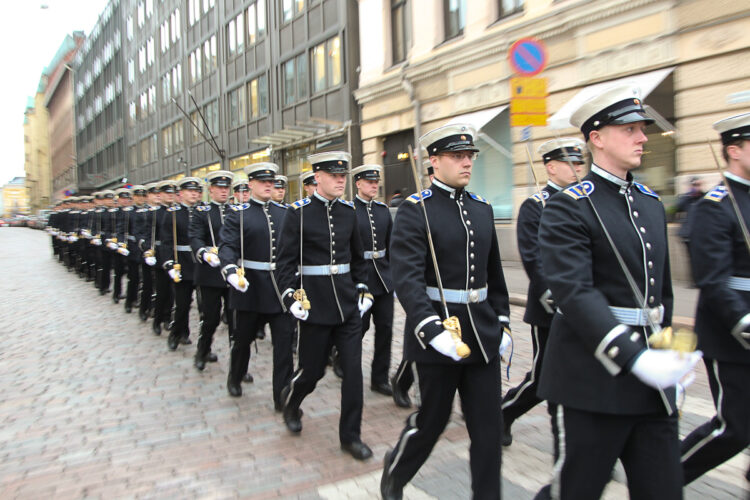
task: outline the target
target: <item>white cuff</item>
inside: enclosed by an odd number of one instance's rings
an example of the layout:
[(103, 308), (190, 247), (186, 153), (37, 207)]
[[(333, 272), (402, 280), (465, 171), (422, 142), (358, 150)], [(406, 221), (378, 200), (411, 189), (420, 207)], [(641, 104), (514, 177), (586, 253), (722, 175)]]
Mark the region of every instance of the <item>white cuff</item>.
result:
[[(627, 333), (630, 329), (625, 325), (619, 324), (608, 332), (598, 345), (595, 351), (595, 356), (605, 368), (612, 376), (618, 375), (622, 369), (618, 364), (613, 361), (619, 350), (615, 345), (605, 355), (605, 351), (610, 344), (618, 337), (623, 334)], [(617, 348), (617, 352), (613, 350)]]
[(731, 332), (731, 333), (737, 340), (741, 345), (744, 349), (750, 349), (750, 338), (749, 338), (742, 334), (747, 330), (750, 325), (750, 313), (748, 313), (740, 319), (740, 320), (734, 327)]
[(414, 333), (416, 337), (423, 349), (426, 349), (426, 345), (424, 344), (423, 339), (424, 333), (421, 331), (424, 326), (431, 321), (435, 321), (439, 323), (440, 321), (440, 317), (436, 315), (431, 315), (421, 321), (416, 327)]

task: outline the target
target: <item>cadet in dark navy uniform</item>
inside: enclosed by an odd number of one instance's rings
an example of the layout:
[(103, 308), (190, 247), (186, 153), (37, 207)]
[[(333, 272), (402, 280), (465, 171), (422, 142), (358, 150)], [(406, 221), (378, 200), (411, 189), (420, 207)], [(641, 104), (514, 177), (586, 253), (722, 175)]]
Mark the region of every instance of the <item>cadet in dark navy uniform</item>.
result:
[[(559, 310), (553, 318), (538, 390), (539, 397), (557, 405), (560, 451), (551, 485), (542, 489), (537, 497), (583, 500), (599, 498), (619, 457), (625, 467), (631, 499), (682, 499), (682, 473), (680, 468), (675, 386), (700, 359), (700, 352), (685, 354), (670, 350), (648, 349), (647, 335), (671, 324), (673, 302), (664, 210), (657, 193), (634, 181), (630, 171), (640, 166), (646, 140), (645, 127), (651, 122), (641, 105), (639, 88), (622, 84), (609, 88), (586, 102), (572, 114), (571, 122), (582, 131), (594, 161), (582, 184), (576, 184), (551, 197), (542, 213), (539, 236), (543, 267), (551, 294)], [(615, 247), (623, 259), (624, 268), (617, 262)], [(613, 243), (608, 241), (604, 228), (610, 233)]]
[[(436, 129), (420, 138), (420, 143), (427, 151), (436, 175), (430, 188), (409, 197), (400, 205), (396, 216), (390, 248), (393, 278), (398, 298), (406, 313), (407, 330), (405, 334), (406, 358), (415, 362), (421, 398), (421, 408), (409, 417), (394, 449), (386, 453), (380, 492), (385, 499), (401, 498), (403, 489), (427, 459), (450, 417), (456, 392), (460, 394), (461, 405), (471, 441), (470, 458), (473, 498), (501, 499), (501, 445), (502, 441), (500, 359), (501, 352), (510, 344), (510, 335), (503, 330), (509, 326), (509, 298), (503, 274), (492, 208), (483, 198), (465, 189), (471, 178), (473, 160), (478, 150), (473, 142), (475, 131), (469, 125), (455, 124)], [(424, 209), (429, 221), (441, 280), (449, 314), (459, 320), (464, 341), (472, 352), (462, 359), (457, 352), (457, 344), (443, 324), (445, 317), (428, 241)]]
[(135, 226), (135, 234), (141, 259), (137, 264), (141, 269), (141, 300), (139, 306), (139, 317), (144, 323), (148, 318), (153, 308), (154, 288), (154, 267), (156, 263), (156, 226), (152, 226), (159, 208), (159, 190), (157, 181), (146, 185), (146, 203), (136, 211)]
[[(160, 335), (162, 331), (162, 325), (168, 325), (171, 320), (174, 298), (172, 280), (163, 266), (165, 256), (170, 260), (173, 256), (172, 252), (162, 252), (163, 222), (167, 215), (171, 216), (167, 210), (175, 204), (177, 187), (175, 181), (167, 180), (158, 182), (160, 207), (148, 218), (147, 224), (144, 228), (145, 233), (144, 237), (155, 238), (153, 245), (155, 252), (156, 262), (154, 266), (154, 276), (155, 294), (154, 298), (152, 330), (155, 335)], [(155, 223), (155, 230), (152, 228)], [(171, 225), (169, 228), (171, 233)]]
[[(236, 398), (242, 394), (240, 381), (248, 371), (250, 355), (250, 345), (261, 325), (270, 324), (273, 348), (273, 394), (274, 407), (278, 412), (282, 410), (281, 390), (290, 381), (293, 368), (292, 343), (293, 322), (282, 303), (276, 272), (279, 240), (286, 209), (283, 205), (271, 200), (275, 174), (279, 167), (272, 163), (259, 163), (245, 167), (251, 187), (252, 197), (247, 203), (236, 205), (227, 218), (222, 234), (222, 243), (219, 253), (223, 266), (222, 271), (231, 287), (229, 295), (229, 306), (232, 317), (230, 333), (231, 337), (231, 352), (227, 388), (230, 395)], [(237, 271), (241, 266), (244, 270), (244, 279), (242, 284)]]
[[(542, 267), (538, 241), (538, 230), (542, 211), (548, 199), (563, 188), (576, 181), (576, 174), (570, 169), (572, 164), (579, 172), (584, 162), (585, 145), (580, 139), (570, 138), (564, 138), (544, 142), (539, 149), (548, 177), (547, 183), (541, 191), (530, 196), (520, 207), (517, 220), (517, 242), (520, 256), (529, 280), (524, 321), (531, 326), (533, 353), (532, 367), (518, 386), (509, 390), (504, 397), (502, 405), (504, 426), (503, 445), (508, 447), (512, 441), (511, 427), (514, 421), (542, 401), (536, 393), (550, 326), (555, 307)], [(554, 405), (550, 404), (548, 408), (550, 415), (554, 415)]]
[(219, 359), (211, 350), (213, 336), (221, 320), (222, 301), (226, 307), (228, 289), (220, 270), (221, 263), (218, 252), (221, 241), (220, 234), (228, 209), (227, 203), (234, 175), (232, 172), (220, 170), (212, 172), (206, 177), (211, 202), (202, 206), (196, 206), (189, 227), (190, 245), (195, 257), (194, 282), (200, 318), (200, 331), (193, 365), (200, 371), (204, 370), (206, 362), (215, 362)]
[(132, 206), (132, 194), (129, 188), (119, 188), (115, 190), (115, 206), (109, 209), (111, 220), (110, 240), (106, 246), (112, 251), (113, 289), (112, 302), (118, 304), (120, 299), (125, 298), (122, 292), (122, 280), (127, 271), (127, 256), (122, 253), (123, 243), (119, 237), (118, 230), (119, 221), (121, 217), (121, 213), (123, 208)]
[(301, 174), (300, 178), (303, 184), (304, 196), (307, 197), (312, 196), (315, 191), (317, 186), (317, 182), (314, 171), (309, 171)]
[[(361, 358), (361, 315), (368, 307), (367, 269), (357, 225), (354, 204), (339, 198), (344, 192), (351, 156), (344, 152), (328, 152), (309, 156), (318, 185), (313, 195), (295, 202), (285, 217), (278, 259), (278, 281), (285, 307), (299, 320), (298, 369), (282, 394), (284, 420), (290, 432), (299, 433), (302, 429), (300, 407), (304, 398), (311, 393), (324, 374), (327, 356), (332, 343), (337, 348), (344, 374), (342, 385), (341, 414), (339, 424), (339, 437), (342, 449), (357, 459), (363, 460), (371, 457), (372, 451), (360, 439), (363, 401)], [(305, 290), (311, 306), (309, 310), (304, 310), (304, 302), (294, 294), (299, 287)], [(301, 265), (300, 276), (296, 276), (301, 259)]]
[(283, 205), (288, 207), (288, 205), (285, 201), (286, 194), (288, 182), (288, 178), (286, 176), (277, 174), (274, 179), (274, 184), (271, 195), (271, 199), (275, 202)]
[(189, 337), (189, 315), (194, 287), (194, 271), (196, 263), (190, 244), (189, 230), (196, 206), (200, 199), (202, 192), (202, 180), (195, 177), (184, 177), (177, 182), (179, 200), (179, 204), (175, 204), (168, 208), (161, 227), (161, 243), (160, 247), (162, 266), (173, 282), (174, 298), (174, 307), (173, 320), (167, 344), (169, 349), (173, 351), (177, 348), (178, 344), (191, 344)]
[(392, 219), (387, 205), (376, 200), (382, 167), (378, 165), (363, 165), (352, 170), (352, 175), (357, 191), (354, 202), (355, 203), (358, 226), (364, 250), (364, 257), (368, 265), (368, 287), (374, 299), (373, 306), (362, 316), (362, 336), (369, 330), (371, 317), (375, 327), (373, 360), (371, 367), (371, 390), (387, 396), (392, 395), (389, 379), (394, 301), (388, 249), (390, 242), (392, 227)]
[(685, 485), (744, 450), (750, 443), (750, 391), (747, 386), (750, 376), (750, 252), (729, 194), (730, 188), (746, 227), (750, 224), (750, 112), (715, 122), (714, 127), (721, 135), (724, 158), (729, 166), (725, 174), (728, 185), (718, 185), (692, 208), (691, 258), (694, 278), (700, 292), (695, 320), (695, 328), (699, 338), (698, 346), (705, 354), (704, 360), (717, 415), (684, 438), (681, 447)]
[(124, 308), (126, 313), (130, 313), (137, 299), (140, 282), (140, 265), (142, 257), (137, 242), (137, 229), (136, 225), (137, 211), (142, 207), (145, 200), (146, 188), (142, 185), (134, 185), (131, 190), (133, 198), (131, 204), (125, 203), (118, 213), (117, 223), (118, 245), (118, 252), (127, 264), (127, 284)]
[(112, 250), (112, 246), (116, 247), (116, 243), (112, 243), (111, 240), (113, 230), (112, 215), (110, 211), (114, 209), (114, 204), (115, 192), (111, 190), (102, 190), (100, 194), (102, 201), (101, 208), (95, 211), (98, 228), (99, 239), (99, 262), (97, 269), (99, 278), (98, 280), (100, 295), (104, 295), (109, 292), (111, 280), (112, 263), (113, 257)]

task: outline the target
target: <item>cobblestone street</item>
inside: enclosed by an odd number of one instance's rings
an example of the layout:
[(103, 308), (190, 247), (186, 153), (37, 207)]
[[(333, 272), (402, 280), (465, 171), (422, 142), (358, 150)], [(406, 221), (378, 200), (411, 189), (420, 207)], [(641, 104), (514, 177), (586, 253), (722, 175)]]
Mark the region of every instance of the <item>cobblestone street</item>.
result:
[[(269, 335), (253, 348), (250, 370), (256, 382), (244, 385), (244, 396), (236, 400), (227, 395), (228, 338), (225, 324), (217, 331), (213, 350), (220, 358), (200, 374), (192, 365), (199, 322), (194, 301), (191, 323), (191, 345), (167, 351), (166, 335), (154, 336), (148, 323), (141, 323), (136, 312), (125, 314), (122, 301), (117, 305), (55, 261), (47, 233), (24, 228), (0, 228), (0, 332), (0, 378), (2, 386), (0, 413), (0, 498), (377, 498), (383, 455), (395, 442), (410, 411), (397, 408), (391, 399), (369, 391), (372, 335), (365, 336), (363, 360), (365, 402), (361, 439), (372, 447), (375, 457), (362, 464), (339, 450), (338, 427), (340, 383), (330, 370), (304, 403), (303, 431), (298, 438), (289, 434), (271, 399), (271, 343)], [(552, 441), (546, 407), (540, 405), (513, 425), (514, 444), (503, 452), (504, 499), (530, 499), (552, 476)], [(468, 437), (457, 404), (450, 424), (426, 464), (405, 491), (405, 498), (469, 499)], [(748, 485), (743, 477), (750, 461), (747, 450), (686, 489), (687, 500), (746, 498)], [(715, 414), (702, 367), (683, 407), (682, 436)], [(522, 323), (523, 308), (512, 306), (512, 323), (516, 345), (509, 382), (504, 380), (504, 391), (522, 379), (532, 360), (528, 326)], [(392, 372), (400, 360), (404, 314), (397, 305), (394, 332)], [(623, 474), (618, 469), (605, 494), (606, 499), (628, 498)], [(512, 283), (523, 271), (517, 267), (506, 274), (512, 292), (526, 287)]]

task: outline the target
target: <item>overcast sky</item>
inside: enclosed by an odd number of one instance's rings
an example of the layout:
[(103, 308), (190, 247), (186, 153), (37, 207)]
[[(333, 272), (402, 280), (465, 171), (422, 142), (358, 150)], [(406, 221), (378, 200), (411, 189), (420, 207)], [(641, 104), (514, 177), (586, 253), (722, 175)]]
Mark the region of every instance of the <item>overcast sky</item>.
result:
[(88, 35), (109, 0), (24, 0), (13, 2), (3, 2), (3, 11), (0, 15), (0, 39), (2, 50), (3, 75), (0, 79), (0, 134), (3, 156), (0, 160), (0, 185), (6, 184), (13, 176), (24, 176), (24, 152), (23, 121), (27, 97), (35, 95), (42, 71), (51, 61), (66, 35), (79, 29)]

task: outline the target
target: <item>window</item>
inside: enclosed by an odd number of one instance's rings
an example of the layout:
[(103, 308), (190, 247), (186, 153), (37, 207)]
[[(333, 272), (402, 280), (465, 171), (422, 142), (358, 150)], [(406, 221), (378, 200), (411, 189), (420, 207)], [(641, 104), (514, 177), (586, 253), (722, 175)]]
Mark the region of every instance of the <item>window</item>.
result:
[(499, 0), (499, 13), (498, 18), (506, 17), (514, 14), (523, 11), (524, 7), (524, 0)]
[(195, 83), (202, 79), (202, 49), (199, 47), (193, 52), (189, 56), (189, 57), (191, 84)]
[(150, 18), (153, 14), (153, 0), (146, 0), (146, 18)]
[(172, 128), (173, 127), (169, 126), (162, 129), (162, 135), (163, 153), (165, 157), (171, 154), (172, 140)]
[(143, 1), (142, 1), (138, 3), (137, 10), (138, 27), (140, 28), (144, 26), (145, 20), (145, 10)]
[(169, 33), (169, 21), (167, 20), (160, 26), (160, 31), (161, 53), (166, 52), (169, 47), (170, 42)]
[(204, 130), (203, 129), (203, 123), (197, 111), (193, 111), (190, 115), (192, 124), (191, 122), (192, 138), (193, 142), (196, 142), (200, 136), (200, 131)]
[(218, 134), (219, 130), (219, 116), (218, 101), (214, 101), (207, 105), (204, 110), (204, 115), (209, 126), (210, 132), (214, 135)]
[(229, 119), (229, 127), (234, 128), (240, 125), (246, 121), (245, 94), (243, 86), (237, 89), (229, 92), (228, 99), (229, 107), (228, 111)]
[(171, 72), (169, 71), (163, 75), (162, 80), (162, 84), (163, 104), (168, 105), (171, 100), (171, 92), (172, 88), (171, 77)]
[(227, 46), (228, 44), (227, 50), (229, 55), (234, 55), (237, 51), (236, 26), (236, 20), (234, 19), (229, 22), (227, 29)]
[(257, 34), (256, 13), (256, 4), (251, 4), (246, 11), (247, 15), (248, 35), (248, 44), (251, 45), (255, 43)]
[(129, 164), (131, 170), (132, 170), (136, 169), (138, 165), (137, 150), (137, 146), (133, 145), (128, 148)]
[(139, 73), (143, 73), (145, 71), (146, 67), (146, 48), (144, 47), (140, 47), (139, 52)]
[(444, 0), (444, 21), (445, 39), (449, 39), (462, 34), (465, 26), (466, 0)]
[(296, 95), (295, 88), (295, 75), (294, 62), (296, 60), (292, 59), (283, 64), (282, 69), (282, 73), (284, 96), (284, 105), (294, 104)]
[(172, 129), (173, 127), (174, 138), (173, 142), (175, 151), (178, 151), (182, 149), (184, 142), (184, 127), (181, 119), (173, 124)]
[(151, 155), (150, 158), (151, 161), (155, 161), (158, 160), (158, 140), (157, 135), (155, 132), (150, 138), (150, 145), (149, 147)]
[(313, 76), (313, 92), (316, 93), (341, 84), (342, 80), (341, 55), (340, 38), (337, 36), (323, 43), (320, 44), (314, 48), (312, 54)]
[(154, 42), (153, 36), (148, 39), (146, 46), (147, 48), (147, 65), (150, 66), (154, 63), (155, 59)]
[(307, 97), (308, 78), (307, 73), (307, 58), (305, 53), (304, 53), (296, 57), (296, 72), (297, 94), (297, 99), (300, 100)]
[(139, 105), (140, 111), (140, 117), (144, 117), (148, 116), (148, 97), (147, 93), (143, 92), (140, 96), (139, 100), (140, 106)]
[(201, 15), (200, 8), (200, 0), (188, 0), (188, 11), (189, 25), (192, 26), (199, 20)]
[(256, 118), (264, 115), (268, 113), (268, 100), (267, 79), (265, 75), (263, 75), (251, 81), (248, 85), (249, 110), (252, 118)]
[(293, 0), (282, 0), (282, 13), (283, 17), (282, 18), (283, 22), (287, 22), (291, 20), (293, 16)]
[(179, 39), (181, 35), (180, 16), (180, 12), (178, 7), (171, 15), (170, 18), (170, 30), (171, 40), (173, 44)]
[(266, 30), (266, 17), (265, 0), (259, 0), (256, 2), (257, 10), (257, 32), (259, 38), (265, 36)]
[(405, 60), (411, 43), (411, 19), (410, 10), (411, 6), (409, 0), (391, 0), (391, 27), (392, 49), (392, 63), (395, 64)]
[(127, 63), (128, 75), (128, 80), (129, 84), (134, 82), (135, 71), (134, 62), (131, 58)]
[(214, 7), (215, 3), (215, 0), (203, 0), (203, 12), (204, 14), (208, 13), (209, 10)]
[(180, 95), (182, 91), (182, 83), (181, 64), (177, 64), (172, 70), (172, 92), (174, 96)]
[(126, 33), (128, 41), (132, 41), (133, 37), (133, 20), (132, 16), (129, 16), (126, 21)]
[(244, 39), (245, 41), (244, 32), (244, 26), (245, 28), (244, 19), (244, 14), (240, 13), (236, 18), (237, 40), (237, 52), (240, 53), (244, 51)]
[(157, 112), (156, 111), (156, 89), (153, 85), (149, 87), (148, 92), (148, 100), (149, 114)]
[(133, 101), (128, 104), (128, 123), (130, 127), (134, 126), (136, 122), (137, 118), (136, 103)]
[(149, 141), (148, 140), (144, 140), (140, 142), (141, 152), (141, 165), (144, 165), (150, 161)]

